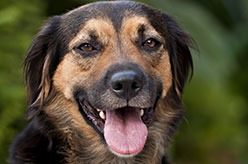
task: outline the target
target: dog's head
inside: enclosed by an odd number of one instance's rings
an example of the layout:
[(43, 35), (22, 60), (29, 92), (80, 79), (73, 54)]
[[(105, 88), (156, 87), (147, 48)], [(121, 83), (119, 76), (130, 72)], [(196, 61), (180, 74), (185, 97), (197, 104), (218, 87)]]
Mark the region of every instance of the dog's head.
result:
[[(119, 156), (134, 155), (140, 152), (149, 138), (156, 134), (160, 137), (168, 138), (168, 134), (175, 125), (182, 113), (181, 96), (185, 82), (192, 67), (192, 60), (189, 48), (191, 41), (190, 37), (181, 29), (173, 18), (143, 4), (129, 1), (119, 1), (117, 2), (99, 2), (80, 7), (63, 15), (52, 17), (42, 28), (34, 40), (28, 52), (25, 62), (26, 77), (29, 96), (29, 109), (30, 115), (42, 110), (46, 112), (49, 116), (57, 119), (57, 126), (67, 126), (69, 130), (78, 128), (77, 132), (86, 137), (91, 135), (97, 138), (101, 137), (103, 142), (98, 144), (106, 144), (109, 149)], [(157, 138), (161, 144), (163, 139)], [(86, 132), (86, 128), (93, 133)], [(94, 135), (98, 133), (100, 137)]]

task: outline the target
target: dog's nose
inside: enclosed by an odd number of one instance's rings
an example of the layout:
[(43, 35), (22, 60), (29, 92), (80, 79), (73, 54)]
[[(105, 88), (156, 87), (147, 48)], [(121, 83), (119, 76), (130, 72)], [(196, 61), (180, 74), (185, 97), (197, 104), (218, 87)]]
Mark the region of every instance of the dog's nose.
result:
[(137, 72), (133, 71), (120, 71), (122, 72), (117, 72), (112, 75), (111, 80), (111, 88), (114, 93), (119, 97), (126, 99), (127, 101), (131, 99), (136, 96), (141, 89), (143, 85), (142, 78)]

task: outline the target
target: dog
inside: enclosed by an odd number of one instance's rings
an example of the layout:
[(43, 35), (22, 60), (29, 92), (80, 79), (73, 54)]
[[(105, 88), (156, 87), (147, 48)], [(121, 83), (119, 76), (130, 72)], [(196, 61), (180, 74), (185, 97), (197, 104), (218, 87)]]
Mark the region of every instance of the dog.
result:
[(96, 2), (82, 6), (59, 16), (51, 17), (41, 29), (31, 44), (24, 62), (24, 67), (28, 96), (28, 104), (27, 117), (32, 120), (11, 145), (9, 163), (21, 164), (26, 163), (35, 164), (39, 163), (46, 164), (64, 163), (77, 164), (98, 164), (102, 163), (129, 164), (168, 164), (165, 149), (183, 117), (183, 111), (182, 94), (185, 83), (193, 73), (193, 63), (190, 50), (193, 39), (181, 29), (177, 22), (170, 16), (144, 4), (131, 1), (110, 1), (106, 2)]

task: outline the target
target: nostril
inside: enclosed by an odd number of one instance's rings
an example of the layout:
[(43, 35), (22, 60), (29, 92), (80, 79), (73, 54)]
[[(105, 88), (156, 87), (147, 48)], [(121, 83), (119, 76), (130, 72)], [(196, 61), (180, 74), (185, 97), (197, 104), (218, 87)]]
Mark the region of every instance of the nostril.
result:
[(140, 90), (141, 86), (141, 84), (137, 82), (133, 82), (131, 86), (131, 89), (137, 92), (138, 91)]
[(120, 91), (123, 90), (123, 85), (120, 83), (116, 83), (113, 85), (113, 89), (116, 91)]

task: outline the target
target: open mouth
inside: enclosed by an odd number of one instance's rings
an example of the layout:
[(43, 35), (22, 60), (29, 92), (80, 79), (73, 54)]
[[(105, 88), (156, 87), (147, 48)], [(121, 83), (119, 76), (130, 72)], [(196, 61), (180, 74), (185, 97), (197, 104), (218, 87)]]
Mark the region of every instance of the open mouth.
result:
[(112, 110), (95, 109), (87, 100), (78, 100), (79, 110), (82, 115), (88, 124), (90, 124), (104, 139), (111, 151), (118, 155), (123, 156), (127, 156), (134, 155), (140, 152), (143, 148), (145, 144), (148, 133), (147, 126), (151, 123), (154, 113), (154, 107), (147, 108), (127, 107), (120, 108)]

